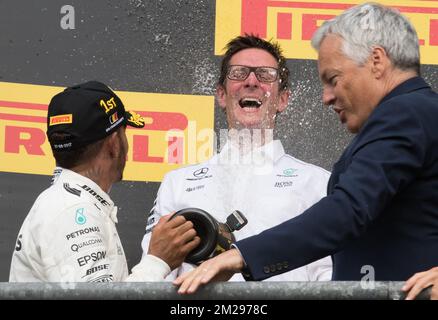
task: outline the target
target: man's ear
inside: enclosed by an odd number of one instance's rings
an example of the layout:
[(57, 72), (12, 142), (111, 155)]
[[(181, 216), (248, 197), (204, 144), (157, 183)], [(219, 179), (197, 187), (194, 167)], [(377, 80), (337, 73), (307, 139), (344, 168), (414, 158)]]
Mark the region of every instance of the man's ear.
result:
[(216, 95), (219, 106), (224, 110), (226, 109), (226, 91), (224, 86), (220, 84), (216, 86)]
[(289, 89), (285, 89), (280, 92), (279, 102), (277, 108), (277, 112), (283, 112), (287, 107), (289, 102), (289, 98), (291, 93)]
[(371, 68), (373, 74), (376, 79), (378, 79), (382, 77), (391, 65), (391, 62), (387, 54), (385, 49), (379, 46), (375, 46), (372, 51), (370, 58)]

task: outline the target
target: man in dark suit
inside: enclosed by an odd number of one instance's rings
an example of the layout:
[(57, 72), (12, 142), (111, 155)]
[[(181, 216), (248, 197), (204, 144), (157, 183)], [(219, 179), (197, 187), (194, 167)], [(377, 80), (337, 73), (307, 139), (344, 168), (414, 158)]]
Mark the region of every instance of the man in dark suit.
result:
[(349, 9), (339, 16), (325, 23), (314, 35), (312, 44), (319, 54), (318, 66), (323, 88), (323, 103), (333, 107), (348, 130), (356, 135), (334, 167), (328, 186), (328, 195), (302, 214), (258, 235), (238, 241), (233, 249), (205, 262), (192, 272), (181, 276), (174, 283), (180, 286), (179, 293), (193, 293), (200, 284), (226, 277), (235, 272), (243, 272), (248, 279), (261, 280), (296, 268), (330, 254), (333, 259), (333, 280), (406, 280), (415, 273), (438, 265), (438, 96), (419, 75), (420, 69), (418, 37), (410, 22), (397, 11), (378, 4), (363, 4)]

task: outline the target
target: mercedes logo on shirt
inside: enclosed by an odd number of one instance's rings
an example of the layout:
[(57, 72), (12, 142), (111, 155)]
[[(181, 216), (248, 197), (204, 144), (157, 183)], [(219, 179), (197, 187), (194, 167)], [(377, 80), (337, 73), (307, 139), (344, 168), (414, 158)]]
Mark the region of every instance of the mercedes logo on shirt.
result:
[(196, 177), (200, 178), (205, 176), (209, 170), (209, 169), (205, 167), (200, 169), (199, 169), (194, 172), (193, 175)]
[(211, 175), (207, 175), (208, 171), (209, 173), (209, 168), (205, 167), (198, 169), (192, 173), (195, 178), (188, 178), (185, 180), (200, 180), (205, 178), (209, 178), (213, 176)]

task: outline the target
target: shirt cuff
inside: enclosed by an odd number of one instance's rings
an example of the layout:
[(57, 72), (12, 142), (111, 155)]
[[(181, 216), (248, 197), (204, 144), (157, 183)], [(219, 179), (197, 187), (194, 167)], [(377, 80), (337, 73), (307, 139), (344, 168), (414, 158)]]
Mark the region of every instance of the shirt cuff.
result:
[(230, 247), (235, 249), (238, 251), (242, 258), (244, 265), (241, 271), (242, 276), (243, 276), (246, 281), (251, 281), (252, 279), (252, 277), (250, 271), (244, 258), (242, 254), (239, 249), (235, 243), (232, 243)]
[(137, 265), (132, 268), (132, 272), (125, 281), (138, 282), (145, 282), (164, 281), (164, 279), (171, 271), (170, 267), (161, 259), (150, 254), (143, 256), (141, 260)]

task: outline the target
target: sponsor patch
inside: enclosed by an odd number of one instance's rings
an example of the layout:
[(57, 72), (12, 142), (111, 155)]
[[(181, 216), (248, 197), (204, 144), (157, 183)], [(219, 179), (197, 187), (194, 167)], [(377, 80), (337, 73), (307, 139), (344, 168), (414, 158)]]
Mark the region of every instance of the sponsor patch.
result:
[(61, 149), (68, 148), (72, 147), (72, 143), (70, 141), (69, 143), (59, 144), (53, 144), (53, 148), (56, 149)]
[(213, 176), (211, 175), (207, 175), (208, 171), (209, 173), (209, 168), (205, 167), (198, 169), (195, 171), (193, 173), (194, 178), (187, 178), (185, 179), (191, 181), (204, 179), (208, 178), (210, 178)]
[(76, 210), (75, 221), (78, 225), (82, 225), (86, 223), (87, 220), (84, 214), (84, 208), (81, 208)]
[(80, 197), (81, 193), (81, 191), (72, 187), (69, 187), (71, 186), (67, 183), (64, 183), (63, 186), (66, 191), (76, 196)]
[(78, 250), (84, 247), (93, 245), (102, 243), (103, 241), (102, 239), (98, 238), (93, 238), (88, 240), (80, 243), (76, 243), (71, 245), (71, 250), (75, 252), (76, 252), (80, 251)]
[(289, 169), (284, 169), (282, 173), (283, 174), (277, 174), (278, 177), (296, 177), (297, 175), (298, 174), (294, 174), (298, 171), (298, 169), (288, 168)]
[(274, 186), (275, 187), (277, 188), (290, 187), (294, 184), (293, 183), (292, 181), (285, 181), (283, 182), (276, 182)]
[(193, 187), (189, 187), (185, 189), (186, 192), (190, 192), (202, 189), (206, 186), (204, 185), (200, 185)]
[(57, 125), (62, 124), (67, 124), (72, 123), (73, 116), (71, 115), (73, 114), (63, 114), (65, 115), (51, 116), (49, 122), (49, 126)]
[(100, 231), (99, 227), (95, 226), (94, 227), (90, 227), (83, 229), (81, 229), (66, 235), (66, 239), (68, 240), (81, 236), (85, 234), (97, 232), (101, 232)]
[(86, 275), (82, 277), (82, 278), (86, 276), (90, 275), (96, 272), (104, 270), (108, 270), (109, 268), (109, 264), (102, 264), (104, 265), (99, 265), (91, 268), (86, 271)]
[(113, 280), (113, 275), (103, 275), (101, 276), (96, 278), (89, 281), (91, 283), (97, 283), (108, 282), (112, 282)]
[(84, 256), (77, 259), (78, 265), (81, 267), (87, 264), (91, 261), (94, 262), (104, 259), (105, 259), (106, 253), (106, 251), (97, 251), (99, 252), (94, 252), (90, 254)]
[(110, 204), (100, 195), (90, 187), (86, 185), (82, 185), (82, 186), (79, 185), (81, 188), (88, 192), (98, 200), (102, 205), (107, 206)]

